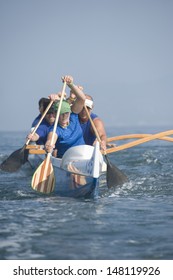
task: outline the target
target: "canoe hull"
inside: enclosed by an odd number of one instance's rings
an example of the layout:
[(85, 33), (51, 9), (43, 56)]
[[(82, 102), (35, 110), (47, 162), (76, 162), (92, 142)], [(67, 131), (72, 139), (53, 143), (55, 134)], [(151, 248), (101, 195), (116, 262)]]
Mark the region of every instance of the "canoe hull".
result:
[(61, 196), (76, 197), (86, 197), (84, 198), (91, 197), (95, 197), (97, 194), (97, 189), (99, 185), (99, 178), (95, 178), (70, 172), (64, 170), (57, 165), (61, 164), (61, 160), (53, 158), (52, 157), (52, 162), (54, 170), (54, 174), (56, 179), (56, 186), (55, 193), (56, 193)]
[[(100, 172), (99, 175), (94, 175), (94, 178), (92, 173), (97, 174), (97, 170), (99, 169), (102, 164), (102, 156), (99, 151), (99, 157), (101, 157), (101, 160), (96, 160), (96, 172), (90, 169), (91, 162), (93, 162), (92, 158), (93, 154), (95, 159), (95, 150), (92, 146), (88, 147), (89, 153), (87, 153), (87, 157), (82, 158), (79, 149), (78, 151), (80, 158), (80, 162), (76, 156), (76, 149), (72, 148), (72, 153), (69, 151), (65, 159), (60, 159), (52, 157), (51, 156), (51, 160), (53, 167), (55, 179), (55, 189), (54, 193), (60, 196), (67, 197), (72, 197), (93, 198), (97, 197), (99, 184), (100, 176), (104, 172)], [(34, 170), (39, 166), (46, 156), (42, 154), (29, 154), (28, 159), (30, 163)], [(86, 150), (86, 144), (85, 147), (80, 147), (81, 151)], [(70, 171), (68, 170), (70, 165)], [(75, 155), (75, 161), (74, 158), (74, 153)], [(86, 172), (83, 170), (86, 169)]]

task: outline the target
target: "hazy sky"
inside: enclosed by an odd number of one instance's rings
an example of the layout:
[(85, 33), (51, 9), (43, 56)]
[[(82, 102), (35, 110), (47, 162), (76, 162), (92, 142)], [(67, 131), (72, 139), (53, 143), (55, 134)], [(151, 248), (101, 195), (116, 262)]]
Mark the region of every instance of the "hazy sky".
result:
[(38, 100), (42, 97), (46, 97), (51, 93), (60, 91), (62, 87), (61, 76), (69, 74), (74, 77), (74, 82), (83, 86), (85, 92), (93, 96), (95, 103), (95, 111), (104, 121), (106, 126), (140, 126), (149, 124), (154, 126), (167, 125), (172, 129), (173, 123), (173, 0), (39, 0), (0, 0), (0, 91), (1, 95), (0, 110), (0, 130), (29, 130), (31, 124), (38, 112)]

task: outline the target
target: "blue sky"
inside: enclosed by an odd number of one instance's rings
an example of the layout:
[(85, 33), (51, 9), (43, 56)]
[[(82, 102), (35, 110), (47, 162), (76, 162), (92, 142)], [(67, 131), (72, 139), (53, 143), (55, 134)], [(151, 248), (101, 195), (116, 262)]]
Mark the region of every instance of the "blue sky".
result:
[(173, 116), (173, 37), (172, 33), (173, 19), (173, 0), (167, 0), (68, 0), (64, 1), (56, 0), (0, 0), (0, 35), (1, 39), (0, 50), (0, 90), (1, 94), (0, 111), (0, 130), (29, 130), (31, 124), (38, 112), (38, 100), (42, 97), (46, 97), (50, 94), (60, 91), (62, 87), (61, 76), (68, 74), (72, 75), (76, 84), (83, 85), (85, 92), (93, 96), (95, 103), (95, 112), (102, 118), (106, 126), (130, 127), (147, 125), (156, 126), (169, 126), (172, 130)]

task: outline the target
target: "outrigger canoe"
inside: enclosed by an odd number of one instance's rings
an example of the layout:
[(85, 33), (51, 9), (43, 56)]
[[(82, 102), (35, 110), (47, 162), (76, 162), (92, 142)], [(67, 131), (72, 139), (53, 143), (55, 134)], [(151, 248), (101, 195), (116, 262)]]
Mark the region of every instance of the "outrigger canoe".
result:
[[(94, 147), (92, 146), (84, 145), (73, 147), (67, 150), (62, 159), (51, 156), (51, 161), (53, 168), (55, 180), (55, 187), (54, 191), (60, 196), (81, 197), (87, 198), (92, 197), (96, 197), (98, 193), (98, 189), (100, 184), (100, 179), (106, 172), (107, 166), (100, 151), (100, 146), (98, 141)], [(44, 159), (45, 157), (43, 150), (39, 149), (38, 150), (36, 145), (35, 147), (28, 145), (27, 149), (29, 150), (28, 160), (33, 168), (35, 170)], [(46, 193), (45, 189), (40, 190), (40, 192)]]
[[(33, 174), (40, 175), (33, 178), (41, 178), (40, 185), (44, 186), (44, 175), (53, 175), (48, 171), (53, 171), (54, 176), (49, 176), (56, 181), (55, 191), (61, 195), (66, 196), (83, 197), (96, 196), (100, 182), (100, 179), (104, 173), (106, 176), (107, 187), (109, 188), (122, 185), (128, 181), (127, 176), (113, 164), (108, 160), (107, 154), (123, 150), (157, 139), (167, 140), (173, 142), (173, 138), (168, 136), (173, 134), (173, 130), (169, 130), (154, 134), (140, 135), (142, 134), (123, 135), (110, 138), (110, 141), (134, 138), (143, 138), (138, 140), (137, 140), (107, 149), (104, 155), (105, 163), (99, 148), (99, 142), (97, 142), (95, 147), (86, 145), (70, 148), (64, 155), (62, 159), (55, 158), (51, 156), (50, 158), (51, 162), (48, 167), (52, 167), (45, 169), (43, 163), (47, 161), (48, 157), (42, 147), (35, 145), (29, 145), (26, 143), (22, 148), (15, 151), (6, 159), (0, 164), (0, 170), (7, 172), (16, 172), (28, 159), (35, 172)], [(34, 189), (44, 193), (51, 193), (43, 189), (39, 189), (39, 185), (36, 181), (32, 186)], [(54, 191), (54, 184), (53, 189)]]

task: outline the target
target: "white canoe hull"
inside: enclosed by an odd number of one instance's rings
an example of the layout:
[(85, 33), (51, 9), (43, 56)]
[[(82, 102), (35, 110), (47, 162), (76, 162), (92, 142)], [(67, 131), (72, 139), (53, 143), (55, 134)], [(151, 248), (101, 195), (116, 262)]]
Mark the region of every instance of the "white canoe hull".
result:
[[(95, 147), (84, 145), (70, 148), (64, 155), (62, 159), (51, 157), (51, 161), (53, 166), (55, 179), (56, 181), (55, 193), (61, 196), (80, 197), (94, 197), (97, 195), (99, 184), (100, 176), (105, 173), (106, 169), (105, 163), (99, 149), (99, 143), (97, 143)], [(44, 159), (45, 155), (34, 154), (30, 154), (28, 159), (32, 167), (33, 167), (35, 170)]]

